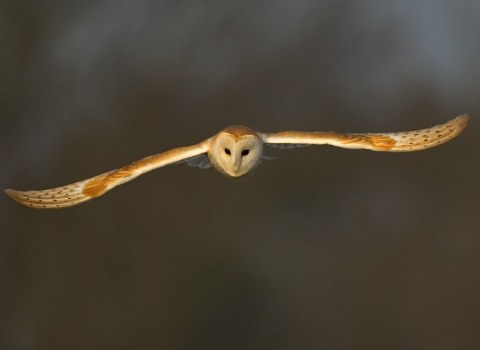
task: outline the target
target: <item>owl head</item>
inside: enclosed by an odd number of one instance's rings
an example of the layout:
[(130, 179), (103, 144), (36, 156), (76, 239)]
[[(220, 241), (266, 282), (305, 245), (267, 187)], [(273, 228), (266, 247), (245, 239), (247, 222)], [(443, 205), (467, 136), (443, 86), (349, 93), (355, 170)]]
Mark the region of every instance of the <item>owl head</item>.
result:
[(223, 130), (212, 138), (210, 149), (208, 153), (211, 165), (224, 174), (228, 176), (237, 178), (247, 175), (259, 162), (261, 158), (263, 150), (263, 143), (257, 133), (247, 127), (239, 126), (233, 126)]

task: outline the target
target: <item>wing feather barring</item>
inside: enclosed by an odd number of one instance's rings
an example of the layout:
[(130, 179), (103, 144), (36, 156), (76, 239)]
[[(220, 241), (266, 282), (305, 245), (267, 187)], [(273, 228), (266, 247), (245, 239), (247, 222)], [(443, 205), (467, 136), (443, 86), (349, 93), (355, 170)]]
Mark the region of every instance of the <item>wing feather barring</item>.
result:
[(92, 178), (64, 186), (46, 190), (34, 191), (17, 191), (9, 189), (4, 191), (13, 199), (24, 206), (39, 209), (55, 209), (73, 206), (99, 196), (119, 185), (129, 181), (148, 171), (171, 164), (186, 162), (190, 166), (198, 167), (203, 169), (213, 167), (224, 175), (236, 178), (245, 176), (259, 164), (262, 158), (267, 159), (272, 159), (263, 154), (263, 145), (284, 148), (291, 148), (312, 145), (319, 145), (326, 144), (345, 148), (395, 152), (406, 152), (422, 150), (440, 145), (459, 135), (466, 126), (470, 117), (462, 115), (446, 123), (427, 129), (408, 132), (364, 134), (325, 132), (310, 132), (288, 131), (273, 133), (260, 133), (243, 126), (234, 126), (226, 128), (214, 136), (196, 145), (177, 148), (139, 160), (129, 165), (97, 176)]

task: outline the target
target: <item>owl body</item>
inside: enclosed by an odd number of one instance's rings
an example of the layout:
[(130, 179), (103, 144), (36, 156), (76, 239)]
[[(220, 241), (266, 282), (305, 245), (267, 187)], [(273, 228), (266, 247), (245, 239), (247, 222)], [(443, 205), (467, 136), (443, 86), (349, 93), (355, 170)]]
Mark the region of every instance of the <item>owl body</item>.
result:
[(461, 133), (468, 123), (468, 115), (462, 115), (446, 123), (426, 129), (407, 132), (364, 134), (325, 132), (315, 132), (287, 131), (275, 133), (261, 133), (244, 126), (232, 126), (224, 129), (212, 137), (195, 145), (177, 148), (139, 160), (127, 166), (81, 181), (68, 185), (47, 190), (33, 191), (17, 191), (9, 189), (4, 190), (12, 199), (25, 206), (40, 209), (55, 209), (73, 206), (99, 196), (113, 188), (129, 181), (148, 171), (168, 165), (186, 162), (190, 166), (194, 166), (203, 169), (212, 167), (228, 177), (239, 178), (248, 175), (260, 162), (262, 158), (270, 159), (263, 152), (263, 145), (290, 149), (301, 146), (326, 144), (344, 148), (394, 152), (408, 152), (422, 150), (440, 145), (452, 139)]

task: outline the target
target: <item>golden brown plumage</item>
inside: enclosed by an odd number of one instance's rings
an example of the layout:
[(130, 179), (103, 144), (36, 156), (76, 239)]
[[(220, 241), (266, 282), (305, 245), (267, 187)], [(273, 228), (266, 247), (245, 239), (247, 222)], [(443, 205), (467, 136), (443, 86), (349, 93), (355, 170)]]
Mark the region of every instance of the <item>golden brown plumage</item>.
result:
[(129, 165), (92, 178), (61, 187), (46, 190), (34, 191), (17, 191), (9, 189), (4, 191), (13, 199), (24, 206), (39, 209), (55, 209), (73, 206), (84, 202), (101, 195), (114, 187), (129, 181), (146, 172), (170, 164), (184, 162), (191, 166), (196, 166), (203, 169), (212, 166), (217, 170), (225, 175), (236, 178), (245, 176), (260, 163), (261, 158), (269, 158), (263, 155), (263, 144), (274, 146), (280, 144), (290, 144), (281, 148), (291, 148), (295, 145), (326, 144), (347, 148), (358, 149), (367, 149), (376, 151), (405, 152), (421, 150), (437, 146), (446, 142), (457, 136), (466, 127), (468, 120), (468, 115), (462, 115), (446, 123), (427, 129), (407, 132), (376, 134), (350, 134), (330, 132), (310, 132), (288, 131), (276, 133), (260, 133), (243, 126), (234, 126), (226, 128), (211, 138), (192, 146), (177, 148), (139, 160)]
[(462, 115), (444, 124), (421, 130), (406, 132), (374, 134), (359, 134), (349, 133), (349, 134), (330, 132), (308, 132), (288, 131), (270, 134), (263, 134), (262, 140), (268, 144), (327, 144), (345, 148), (367, 149), (377, 151), (404, 152), (422, 150), (428, 148), (434, 147), (446, 142), (455, 137), (466, 127), (469, 117), (466, 115)]
[(206, 144), (203, 142), (195, 146), (177, 148), (155, 155), (142, 159), (122, 168), (85, 180), (66, 186), (46, 190), (32, 191), (15, 191), (10, 189), (4, 190), (10, 197), (19, 203), (28, 207), (39, 209), (54, 209), (74, 206), (99, 196), (116, 186), (132, 180), (147, 171), (195, 156), (206, 151)]

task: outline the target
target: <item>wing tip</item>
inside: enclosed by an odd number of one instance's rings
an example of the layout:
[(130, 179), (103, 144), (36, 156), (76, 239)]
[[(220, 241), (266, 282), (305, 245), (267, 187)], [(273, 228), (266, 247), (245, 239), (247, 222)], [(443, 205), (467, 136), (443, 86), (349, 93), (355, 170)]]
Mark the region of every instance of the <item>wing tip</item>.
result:
[(458, 122), (458, 126), (456, 127), (462, 127), (462, 130), (467, 125), (470, 118), (468, 114), (462, 114), (456, 118)]
[(455, 137), (461, 133), (466, 127), (470, 118), (467, 114), (463, 114), (454, 119), (454, 121), (456, 121), (455, 129), (453, 133), (452, 137)]
[(26, 204), (21, 199), (17, 192), (18, 191), (16, 191), (12, 189), (5, 189), (4, 192), (12, 199), (16, 202), (22, 205), (26, 206)]
[(7, 189), (3, 191), (11, 198), (16, 202), (28, 208), (39, 209), (59, 209), (74, 206), (82, 203), (92, 198), (87, 197), (79, 198), (82, 200), (77, 201), (73, 201), (61, 203), (61, 202), (56, 203), (50, 202), (37, 203), (26, 200), (24, 200), (20, 194), (25, 192), (19, 192), (11, 189)]
[(15, 200), (18, 198), (17, 192), (15, 190), (11, 189), (5, 189), (4, 192), (11, 198)]

